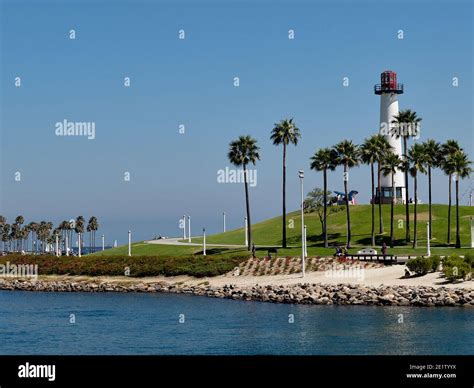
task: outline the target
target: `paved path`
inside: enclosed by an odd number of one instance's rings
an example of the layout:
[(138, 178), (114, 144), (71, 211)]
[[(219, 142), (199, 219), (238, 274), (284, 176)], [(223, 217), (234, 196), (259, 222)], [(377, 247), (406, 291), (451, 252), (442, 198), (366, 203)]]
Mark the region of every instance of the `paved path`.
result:
[[(145, 241), (145, 243), (155, 244), (168, 245), (190, 246), (201, 246), (204, 244), (200, 243), (192, 243), (179, 241), (179, 240), (183, 240), (182, 236), (181, 238), (171, 238)], [(247, 247), (244, 245), (240, 245), (218, 244), (210, 244), (206, 243), (207, 246), (220, 247), (231, 247), (236, 248)], [(199, 238), (201, 236), (195, 236)]]
[[(183, 238), (182, 237), (178, 238), (171, 238), (155, 240), (151, 240), (145, 241), (145, 243), (156, 244), (168, 245), (191, 246), (202, 246), (202, 243), (196, 243), (182, 242)], [(245, 248), (247, 245), (242, 245), (220, 244), (216, 244), (206, 243), (206, 246), (218, 247), (241, 248)], [(281, 249), (281, 246), (261, 246), (257, 245), (255, 246), (257, 249), (262, 247), (267, 248), (274, 248)], [(202, 236), (194, 236), (198, 238), (202, 238)], [(288, 247), (291, 248), (291, 246)]]

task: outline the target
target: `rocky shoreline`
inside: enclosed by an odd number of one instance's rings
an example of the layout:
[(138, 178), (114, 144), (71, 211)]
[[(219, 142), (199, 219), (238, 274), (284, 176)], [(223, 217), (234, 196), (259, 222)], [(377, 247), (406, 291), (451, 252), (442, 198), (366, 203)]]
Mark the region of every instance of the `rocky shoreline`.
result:
[(280, 303), (330, 305), (420, 306), (474, 306), (474, 290), (469, 289), (419, 286), (383, 286), (373, 287), (350, 284), (305, 284), (262, 286), (257, 285), (249, 287), (227, 285), (220, 287), (212, 287), (208, 285), (191, 286), (183, 284), (168, 284), (164, 282), (152, 283), (144, 283), (138, 282), (130, 284), (84, 281), (54, 281), (15, 279), (0, 279), (0, 290), (12, 290), (58, 292), (147, 292), (152, 293), (157, 292), (183, 294), (240, 300)]

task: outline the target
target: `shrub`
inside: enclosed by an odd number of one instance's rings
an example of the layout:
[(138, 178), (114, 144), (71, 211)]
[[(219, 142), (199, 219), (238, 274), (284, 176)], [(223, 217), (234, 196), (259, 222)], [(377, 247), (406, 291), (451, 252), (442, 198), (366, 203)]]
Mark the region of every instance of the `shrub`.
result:
[(415, 274), (420, 275), (424, 275), (428, 273), (432, 268), (432, 262), (431, 258), (427, 258), (419, 257), (417, 258), (411, 259), (407, 261), (406, 265), (410, 271), (415, 272)]
[(443, 266), (443, 272), (445, 276), (449, 281), (453, 282), (457, 280), (463, 279), (464, 280), (471, 271), (470, 265), (463, 260), (459, 258), (455, 259), (449, 259)]
[(464, 257), (464, 261), (470, 266), (471, 270), (471, 273), (474, 266), (474, 254), (470, 253), (466, 253)]
[(235, 256), (231, 257), (219, 256), (195, 256), (170, 258), (141, 256), (134, 256), (130, 257), (121, 255), (113, 256), (84, 256), (80, 258), (71, 256), (58, 258), (50, 255), (26, 255), (13, 254), (0, 257), (0, 265), (9, 262), (13, 264), (37, 264), (39, 275), (74, 275), (97, 276), (124, 276), (124, 267), (130, 267), (130, 277), (139, 277), (163, 275), (167, 276), (188, 275), (197, 277), (214, 276), (220, 275), (230, 271), (247, 259), (247, 256)]
[(441, 259), (439, 255), (436, 255), (431, 257), (432, 262), (432, 266), (431, 268), (433, 272), (437, 271), (438, 268), (441, 261)]

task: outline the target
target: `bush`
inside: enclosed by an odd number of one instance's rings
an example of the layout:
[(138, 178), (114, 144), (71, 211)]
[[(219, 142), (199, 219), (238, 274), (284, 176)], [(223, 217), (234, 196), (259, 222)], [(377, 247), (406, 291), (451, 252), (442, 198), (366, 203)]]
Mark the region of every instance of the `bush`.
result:
[(432, 262), (432, 266), (431, 269), (433, 272), (437, 271), (438, 268), (440, 264), (441, 260), (440, 256), (438, 255), (436, 255), (431, 257)]
[(464, 257), (464, 261), (470, 266), (471, 270), (471, 273), (474, 266), (474, 254), (470, 253), (466, 253)]
[(432, 259), (430, 258), (426, 258), (421, 257), (417, 258), (411, 259), (407, 261), (406, 265), (410, 271), (415, 272), (415, 274), (420, 275), (424, 275), (428, 273), (432, 268)]
[(453, 282), (457, 280), (464, 279), (471, 273), (471, 269), (470, 265), (460, 258), (454, 259), (450, 259), (443, 264), (443, 272), (445, 276), (449, 281)]
[(124, 276), (126, 267), (130, 268), (130, 277), (137, 277), (156, 276), (160, 275), (167, 276), (188, 275), (197, 277), (216, 276), (229, 272), (249, 257), (245, 256), (236, 256), (228, 257), (224, 254), (217, 256), (195, 256), (170, 258), (142, 256), (134, 256), (130, 257), (121, 255), (113, 256), (84, 256), (80, 258), (71, 256), (67, 257), (59, 257), (48, 255), (28, 255), (13, 254), (0, 257), (0, 265), (9, 262), (13, 264), (37, 264), (39, 275), (73, 275), (96, 276)]

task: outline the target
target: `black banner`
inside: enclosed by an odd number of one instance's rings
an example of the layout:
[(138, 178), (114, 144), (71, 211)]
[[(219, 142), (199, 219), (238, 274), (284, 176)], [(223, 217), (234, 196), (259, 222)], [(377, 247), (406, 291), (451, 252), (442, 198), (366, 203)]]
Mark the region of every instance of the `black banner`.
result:
[(276, 356), (205, 356), (201, 357), (171, 356), (0, 356), (0, 388), (24, 386), (48, 386), (63, 387), (80, 385), (85, 386), (101, 384), (105, 386), (160, 386), (169, 385), (180, 386), (186, 384), (227, 387), (239, 383), (255, 386), (255, 381), (264, 384), (280, 384), (284, 382), (309, 385), (313, 387), (340, 386), (367, 387), (418, 387), (473, 387), (474, 381), (473, 372), (474, 356), (306, 356), (298, 357)]

